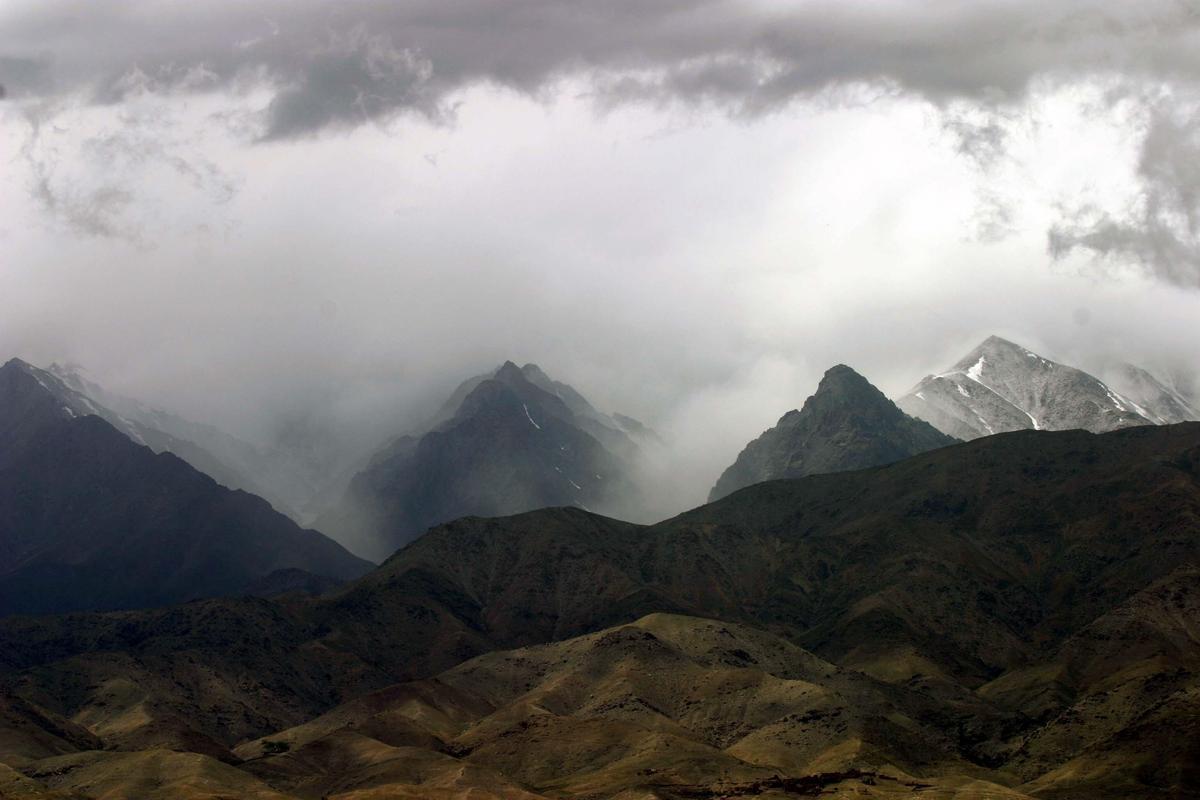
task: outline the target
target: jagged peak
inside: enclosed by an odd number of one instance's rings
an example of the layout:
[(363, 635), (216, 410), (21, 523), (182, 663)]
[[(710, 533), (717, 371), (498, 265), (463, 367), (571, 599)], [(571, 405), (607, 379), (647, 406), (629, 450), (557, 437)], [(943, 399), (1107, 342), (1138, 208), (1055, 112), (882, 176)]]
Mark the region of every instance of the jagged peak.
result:
[(34, 392), (42, 402), (54, 407), (57, 413), (73, 418), (95, 415), (104, 419), (138, 444), (145, 444), (140, 435), (125, 419), (85, 391), (85, 387), (76, 386), (55, 371), (41, 368), (17, 358), (12, 358), (0, 370), (0, 375), (23, 375), (24, 392)]
[(504, 361), (491, 378), (481, 382), (469, 392), (455, 413), (455, 418), (474, 415), (482, 408), (493, 406), (498, 403), (519, 409), (523, 403), (527, 409), (536, 406), (553, 416), (571, 418), (571, 412), (558, 395), (529, 379), (513, 361)]
[(1037, 353), (1019, 344), (996, 335), (991, 335), (973, 349), (963, 360), (976, 359), (980, 356), (985, 356), (989, 354), (1000, 354), (1004, 353), (1041, 358)]
[(506, 360), (496, 371), (493, 376), (494, 379), (507, 382), (515, 380), (524, 382), (528, 380), (520, 368), (512, 360)]
[(863, 384), (869, 384), (869, 382), (859, 373), (847, 365), (839, 363), (829, 368), (824, 374), (818, 388), (818, 392), (821, 385), (831, 385), (845, 382)]
[(748, 444), (735, 461), (721, 476), (710, 494), (710, 501), (720, 498), (742, 486), (765, 480), (865, 468), (888, 463), (956, 441), (924, 422), (911, 418), (863, 376), (845, 364), (837, 364), (826, 371), (815, 393), (806, 400), (802, 409), (790, 411), (781, 418), (778, 424)]
[(64, 374), (58, 369), (54, 369), (60, 365), (55, 364), (48, 368), (42, 368), (14, 356), (2, 366), (0, 370), (15, 370), (31, 376), (41, 385), (44, 390), (55, 396), (81, 394), (68, 383)]
[(1061, 365), (1021, 345), (996, 335), (991, 335), (960, 359), (949, 372), (966, 372), (973, 369), (978, 370), (984, 366), (983, 362), (990, 358), (993, 364), (1000, 360), (1012, 360), (1029, 359), (1028, 364), (1044, 369), (1052, 369)]
[(989, 336), (979, 345), (982, 347), (990, 347), (997, 348), (1002, 347), (1023, 350), (1027, 349), (1009, 340), (994, 334)]
[(894, 407), (891, 401), (862, 375), (845, 364), (837, 364), (826, 371), (820, 382), (814, 395), (805, 402), (806, 407), (834, 402), (844, 406), (848, 401), (855, 404), (865, 403)]
[(51, 394), (59, 394), (65, 389), (60, 379), (54, 374), (14, 356), (0, 368), (0, 370), (9, 373), (18, 373), (26, 375), (36, 380), (43, 390)]
[(18, 357), (11, 357), (0, 369), (19, 369), (24, 371), (28, 371), (38, 369), (31, 364)]
[(0, 406), (25, 409), (24, 413), (28, 413), (30, 409), (39, 408), (55, 417), (76, 417), (92, 412), (82, 396), (65, 386), (58, 377), (19, 358), (12, 358), (0, 368), (0, 378), (4, 379), (0, 390), (3, 394)]

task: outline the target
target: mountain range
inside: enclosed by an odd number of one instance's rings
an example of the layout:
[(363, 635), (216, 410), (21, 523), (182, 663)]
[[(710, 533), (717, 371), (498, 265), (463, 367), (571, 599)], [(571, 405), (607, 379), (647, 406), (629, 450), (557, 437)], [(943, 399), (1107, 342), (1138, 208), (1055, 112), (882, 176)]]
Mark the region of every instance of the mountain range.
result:
[(827, 371), (815, 392), (800, 409), (787, 412), (776, 425), (749, 443), (708, 494), (710, 501), (762, 481), (880, 466), (951, 443), (1014, 430), (1085, 430), (1101, 432), (1138, 425), (1169, 424), (1200, 419), (1200, 414), (1184, 393), (1145, 370), (1125, 363), (1108, 371), (1117, 390), (1087, 372), (1055, 362), (1011, 342), (992, 335), (943, 374), (928, 376), (895, 403), (850, 368), (840, 364)]
[(384, 563), (371, 567), (317, 531), (302, 529), (259, 497), (221, 484), (250, 480), (233, 468), (219, 483), (193, 467), (210, 456), (213, 471), (254, 461), (234, 439), (109, 393), (69, 369), (42, 370), (15, 359), (0, 367), (0, 798), (138, 799), (595, 798), (666, 800), (725, 797), (1200, 798), (1200, 426), (1188, 395), (1144, 370), (1123, 365), (1100, 379), (992, 336), (945, 375), (932, 376), (895, 404), (848, 366), (831, 368), (806, 403), (750, 444), (714, 487), (712, 503), (649, 526), (619, 520), (642, 502), (634, 463), (657, 436), (632, 418), (601, 413), (574, 388), (512, 361), (461, 384), (421, 434), (394, 439), (372, 457), (320, 525)]
[(510, 360), (492, 372), (465, 381), (452, 394), (426, 433), (397, 438), (373, 456), (366, 468), (353, 477), (341, 502), (317, 519), (315, 524), (364, 557), (380, 560), (437, 524), (465, 516), (497, 516), (550, 506), (571, 506), (611, 513), (628, 513), (637, 503), (637, 488), (631, 479), (632, 462), (639, 448), (633, 437), (645, 438), (646, 433), (633, 419), (604, 416), (570, 386), (552, 380), (534, 363), (519, 367)]
[[(507, 364), (462, 382), (423, 429), (391, 440), (357, 465), (323, 456), (305, 444), (311, 437), (301, 434), (293, 446), (265, 448), (101, 388), (77, 368), (52, 365), (47, 371), (129, 438), (158, 452), (171, 452), (224, 485), (262, 496), (293, 519), (308, 520), (360, 555), (378, 561), (434, 525), (464, 515), (502, 515), (550, 505), (575, 505), (626, 518), (647, 519), (671, 510), (650, 501), (659, 494), (652, 475), (637, 467), (645, 451), (663, 447), (654, 432), (628, 416), (601, 413), (572, 386), (555, 380), (534, 364)], [(955, 441), (1010, 430), (1079, 428), (1096, 432), (1138, 424), (1166, 424), (1200, 418), (1193, 401), (1172, 383), (1126, 363), (1105, 370), (1106, 382), (993, 335), (943, 374), (929, 376), (894, 404), (846, 366), (832, 368), (803, 408), (786, 413), (775, 426), (747, 445), (709, 493), (710, 500), (759, 481), (877, 466)]]
[(115, 797), (550, 797), (889, 796), (1024, 797), (1191, 797), (1200, 792), (1200, 649), (1195, 630), (1200, 590), (1200, 424), (1132, 427), (1108, 433), (1019, 431), (940, 448), (881, 467), (761, 483), (652, 527), (620, 522), (572, 506), (503, 518), (465, 518), (436, 527), (367, 575), (326, 595), (212, 599), (163, 609), (0, 621), (0, 696), (5, 697), (0, 757), (20, 791)]
[(242, 592), (275, 571), (292, 569), (343, 580), (361, 575), (370, 565), (316, 531), (302, 529), (261, 499), (243, 491), (227, 489), (171, 453), (156, 453), (142, 441), (143, 428), (100, 406), (50, 373), (15, 359), (0, 367), (0, 614), (122, 608), (175, 603), (201, 597)]

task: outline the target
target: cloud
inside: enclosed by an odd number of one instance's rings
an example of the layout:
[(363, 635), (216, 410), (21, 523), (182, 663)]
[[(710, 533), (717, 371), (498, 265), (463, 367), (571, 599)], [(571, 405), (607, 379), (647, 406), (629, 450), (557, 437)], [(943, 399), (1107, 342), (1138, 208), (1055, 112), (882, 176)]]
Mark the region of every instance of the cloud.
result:
[(200, 142), (206, 131), (192, 119), (183, 120), (182, 111), (150, 88), (151, 80), (136, 68), (125, 75), (126, 100), (119, 105), (89, 106), (65, 97), (23, 102), (8, 118), (22, 122), (27, 129), (17, 156), (28, 169), (30, 195), (48, 217), (70, 231), (85, 237), (119, 239), (146, 247), (150, 242), (145, 223), (165, 210), (164, 191), (176, 199), (189, 192), (205, 198), (213, 207), (228, 203), (237, 191), (238, 181), (205, 154)]
[(360, 24), (343, 34), (330, 33), (329, 41), (314, 51), (306, 68), (299, 73), (293, 84), (281, 87), (266, 111), (265, 139), (284, 139), (307, 134), (329, 127), (351, 127), (386, 118), (401, 108), (417, 109), (427, 117), (436, 118), (440, 113), (438, 100), (427, 89), (433, 70), (432, 63), (415, 50), (396, 46), (388, 34), (371, 34)]
[(1200, 117), (1196, 105), (1171, 98), (1159, 98), (1145, 103), (1145, 120), (1137, 169), (1136, 193), (1123, 213), (1115, 213), (1086, 203), (1070, 210), (1048, 231), (1048, 250), (1053, 257), (1061, 259), (1076, 250), (1085, 250), (1101, 261), (1135, 265), (1151, 275), (1178, 286), (1200, 289)]
[[(296, 419), (337, 431), (329, 437), (365, 449), (420, 422), (458, 380), (507, 359), (538, 362), (606, 408), (642, 417), (678, 443), (679, 503), (699, 501), (739, 447), (805, 398), (829, 364), (846, 361), (895, 395), (995, 331), (1087, 367), (1098, 353), (1175, 368), (1197, 362), (1200, 316), (1195, 276), (1196, 118), (1197, 16), (1176, 0), (979, 0), (969, 3), (911, 0), (378, 0), (151, 3), (146, 0), (8, 0), (0, 4), (0, 162), (11, 168), (0, 188), (2, 246), (0, 352), (44, 362), (74, 357), (116, 388), (267, 442)], [(1142, 270), (1111, 281), (1071, 269), (1081, 254)], [(1126, 99), (1102, 99), (1115, 84)]]
[[(140, 0), (42, 2), (15, 0), (0, 10), (0, 84), (15, 104), (117, 105), (148, 94), (166, 98), (221, 93), (228, 107), (213, 113), (246, 141), (279, 142), (372, 126), (387, 128), (406, 115), (439, 124), (454, 120), (456, 98), (475, 85), (497, 87), (537, 97), (571, 84), (606, 110), (632, 104), (699, 107), (740, 118), (760, 118), (802, 98), (852, 105), (906, 93), (932, 103), (959, 152), (981, 173), (972, 234), (982, 241), (1000, 241), (1014, 231), (1014, 200), (988, 183), (1010, 151), (1009, 130), (1034, 85), (1113, 80), (1193, 90), (1200, 78), (1200, 16), (1195, 3), (1178, 0), (1066, 0), (1051, 4), (1029, 0), (981, 0), (967, 4), (914, 0), (811, 0), (800, 4), (765, 0), (610, 0), (601, 4), (587, 0), (346, 0), (339, 3), (213, 0), (204, 4), (147, 4)], [(1109, 260), (1131, 260), (1164, 279), (1186, 286), (1200, 283), (1187, 207), (1197, 188), (1185, 158), (1164, 151), (1187, 149), (1192, 122), (1163, 120), (1147, 135), (1143, 203), (1123, 216), (1098, 215), (1083, 201), (1046, 235), (1052, 257), (1083, 249)], [(114, 185), (91, 200), (60, 198), (54, 209), (80, 208), (78, 229), (97, 233), (117, 230), (112, 220), (123, 195)]]
[(51, 88), (48, 79), (48, 62), (39, 58), (8, 57), (0, 54), (0, 100), (6, 99), (10, 94), (8, 86), (18, 87), (28, 95), (41, 95), (49, 92)]

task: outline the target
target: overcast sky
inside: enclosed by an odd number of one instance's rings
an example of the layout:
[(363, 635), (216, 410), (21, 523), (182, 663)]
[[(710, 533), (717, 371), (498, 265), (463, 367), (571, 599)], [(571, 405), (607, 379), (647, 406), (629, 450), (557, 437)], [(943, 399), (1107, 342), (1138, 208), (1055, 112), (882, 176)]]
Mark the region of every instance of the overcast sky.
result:
[(459, 379), (505, 359), (536, 362), (604, 407), (644, 418), (674, 441), (678, 470), (699, 499), (746, 440), (804, 401), (828, 365), (847, 362), (895, 397), (993, 332), (1087, 369), (1124, 359), (1194, 379), (1200, 342), (1200, 4), (1189, 1), (1036, 2), (513, 0), (226, 2), (0, 0), (0, 352), (38, 362), (77, 361), (102, 383), (249, 436), (265, 439), (282, 420), (309, 415), (361, 434), (415, 423)]

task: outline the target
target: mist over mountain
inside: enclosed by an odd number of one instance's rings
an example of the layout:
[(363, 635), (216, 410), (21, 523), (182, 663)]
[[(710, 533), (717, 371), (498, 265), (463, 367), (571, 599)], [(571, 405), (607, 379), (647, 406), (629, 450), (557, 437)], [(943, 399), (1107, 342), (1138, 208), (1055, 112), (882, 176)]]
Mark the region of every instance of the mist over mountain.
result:
[(302, 522), (309, 518), (324, 494), (340, 488), (338, 469), (345, 466), (331, 457), (333, 450), (321, 448), (321, 443), (301, 430), (282, 431), (270, 448), (257, 446), (208, 424), (197, 423), (137, 400), (112, 393), (90, 380), (80, 367), (52, 364), (46, 369), (66, 386), (91, 401), (105, 418), (128, 435), (158, 452), (169, 451), (224, 485), (259, 495), (271, 501), (276, 509)]
[(467, 380), (450, 396), (427, 433), (397, 438), (372, 457), (368, 466), (353, 478), (338, 505), (318, 518), (316, 525), (365, 557), (381, 560), (437, 524), (465, 516), (498, 516), (550, 506), (571, 506), (619, 515), (636, 514), (641, 489), (631, 479), (638, 446), (619, 421), (600, 413), (572, 387), (553, 381), (533, 363), (521, 368), (509, 360), (493, 372)]

